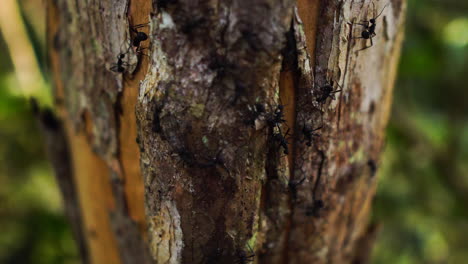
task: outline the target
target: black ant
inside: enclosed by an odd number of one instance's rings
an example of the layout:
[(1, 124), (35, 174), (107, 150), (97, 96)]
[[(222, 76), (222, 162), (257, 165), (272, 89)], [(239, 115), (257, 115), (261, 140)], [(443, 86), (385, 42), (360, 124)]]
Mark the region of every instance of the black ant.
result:
[[(316, 102), (322, 103), (328, 98), (335, 99), (335, 98), (334, 94), (342, 91), (342, 89), (341, 89), (334, 90), (334, 82), (333, 80), (321, 87), (320, 88), (321, 92), (320, 96), (316, 99), (318, 101)], [(340, 88), (342, 87), (338, 85), (338, 82), (337, 85)]]
[(284, 136), (281, 132), (281, 130), (279, 130), (279, 132), (273, 134), (273, 140), (279, 143), (279, 146), (283, 147), (284, 151), (283, 153), (286, 155), (290, 154), (289, 153), (289, 149), (288, 145), (289, 143), (286, 137), (289, 135), (289, 128)]
[(373, 46), (373, 42), (372, 38), (376, 36), (375, 30), (376, 28), (376, 21), (378, 17), (382, 14), (384, 10), (388, 5), (388, 4), (384, 6), (384, 7), (381, 11), (377, 16), (375, 16), (376, 12), (375, 6), (374, 2), (372, 2), (373, 8), (373, 15), (374, 17), (369, 20), (361, 21), (361, 23), (353, 23), (351, 24), (356, 24), (364, 27), (364, 29), (361, 33), (361, 37), (356, 37), (352, 39), (370, 39), (371, 45), (363, 48), (359, 50), (359, 51), (367, 49)]
[(131, 27), (131, 31), (135, 33), (136, 34), (132, 41), (132, 45), (135, 49), (136, 47), (136, 51), (140, 51), (140, 46), (141, 42), (146, 40), (148, 39), (148, 35), (146, 33), (136, 30), (139, 28), (145, 27), (149, 24), (147, 23), (143, 24), (139, 24)]
[(123, 60), (125, 57), (125, 53), (120, 53), (117, 57), (117, 63), (114, 63), (110, 70), (119, 73), (123, 73), (125, 71), (125, 67), (128, 66), (128, 63), (124, 62)]
[(280, 105), (277, 106), (272, 116), (269, 117), (267, 121), (269, 126), (273, 128), (273, 127), (277, 126), (279, 129), (279, 124), (286, 122), (286, 121), (284, 118), (284, 106), (280, 104)]
[(237, 264), (247, 264), (254, 261), (255, 254), (249, 246), (249, 248), (250, 254), (249, 254), (243, 250), (239, 250), (237, 253), (237, 258), (235, 262)]
[(310, 147), (312, 144), (313, 138), (316, 137), (320, 137), (320, 134), (314, 132), (322, 128), (322, 126), (318, 127), (314, 129), (313, 129), (308, 126), (304, 124), (302, 130), (302, 132), (304, 135), (305, 140), (307, 141), (306, 145)]

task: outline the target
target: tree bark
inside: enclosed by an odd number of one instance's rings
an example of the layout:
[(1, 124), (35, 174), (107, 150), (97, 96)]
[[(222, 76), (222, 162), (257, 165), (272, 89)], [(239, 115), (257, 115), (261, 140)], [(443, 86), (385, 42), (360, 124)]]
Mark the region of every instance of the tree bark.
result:
[[(70, 171), (66, 178), (74, 185), (75, 203), (64, 203), (80, 212), (72, 220), (78, 223), (90, 263), (247, 263), (254, 259), (258, 263), (365, 263), (377, 228), (367, 223), (376, 184), (375, 176), (383, 143), (402, 38), (405, 5), (403, 0), (391, 0), (377, 20), (373, 47), (359, 51), (367, 41), (359, 38), (364, 27), (355, 23), (375, 17), (370, 1), (244, 0), (215, 1), (161, 0), (104, 1), (48, 0), (48, 33), (50, 65), (54, 76), (57, 113), (64, 122), (63, 142), (68, 140)], [(141, 41), (143, 49), (131, 46), (136, 35), (131, 26), (146, 23), (136, 30), (148, 33), (149, 39)], [(122, 73), (110, 71), (120, 54), (125, 54)], [(375, 1), (375, 11), (380, 12), (386, 3)], [(333, 86), (334, 91), (326, 91), (328, 83)]]

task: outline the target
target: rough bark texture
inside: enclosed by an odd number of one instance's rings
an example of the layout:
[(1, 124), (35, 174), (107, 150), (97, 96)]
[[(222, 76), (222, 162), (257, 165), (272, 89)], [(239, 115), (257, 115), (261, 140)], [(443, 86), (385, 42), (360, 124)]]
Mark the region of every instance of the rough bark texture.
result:
[(73, 235), (75, 239), (83, 264), (89, 264), (89, 258), (88, 247), (86, 244), (82, 222), (82, 214), (79, 203), (79, 199), (73, 178), (72, 162), (70, 156), (70, 152), (66, 135), (62, 122), (56, 116), (51, 109), (41, 109), (36, 100), (32, 99), (31, 106), (41, 132), (48, 157), (52, 164), (58, 186), (63, 196), (63, 204), (66, 216), (70, 222)]
[[(366, 261), (376, 228), (368, 225), (368, 215), (376, 184), (375, 176), (391, 102), (391, 95), (403, 32), (404, 2), (392, 0), (378, 19), (374, 47), (360, 51), (365, 40), (357, 39), (364, 27), (351, 23), (373, 18), (373, 6), (370, 1), (242, 0), (218, 1), (162, 0), (103, 1), (91, 2), (77, 0), (57, 1), (50, 0), (48, 21), (51, 65), (55, 77), (58, 109), (64, 119), (74, 168), (73, 179), (82, 208), (83, 222), (91, 263), (246, 263), (255, 252), (257, 263), (360, 263)], [(149, 22), (148, 26), (138, 29), (149, 34), (142, 53), (130, 47), (135, 34), (130, 26)], [(121, 53), (125, 53), (125, 72), (116, 73), (109, 70)], [(336, 100), (326, 97), (326, 84), (334, 84)], [(379, 13), (386, 3), (375, 1), (375, 8)]]

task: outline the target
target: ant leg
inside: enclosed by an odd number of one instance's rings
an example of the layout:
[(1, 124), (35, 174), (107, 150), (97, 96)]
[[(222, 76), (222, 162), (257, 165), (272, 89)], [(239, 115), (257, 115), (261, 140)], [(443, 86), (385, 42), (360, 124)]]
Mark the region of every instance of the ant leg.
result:
[(371, 38), (370, 36), (371, 45), (369, 46), (367, 46), (359, 50), (358, 51), (358, 52), (369, 48), (373, 46), (372, 36)]
[(323, 125), (324, 124), (321, 125), (318, 127), (312, 130), (312, 131), (316, 131), (322, 129)]
[(342, 91), (341, 89), (337, 90), (336, 90), (330, 93), (333, 97), (334, 99), (334, 94)]
[(365, 39), (367, 38), (361, 37), (352, 37), (353, 40), (360, 39)]
[(130, 26), (131, 31), (135, 33), (139, 33), (139, 31), (137, 29), (147, 26), (148, 26), (149, 22), (144, 24), (139, 24), (132, 26)]
[(306, 177), (304, 175), (301, 180), (295, 181), (293, 180), (289, 182), (289, 187), (291, 188), (295, 188), (300, 185), (305, 181)]
[(342, 91), (340, 88), (339, 90), (337, 90), (330, 92), (330, 99), (331, 97), (334, 101), (336, 99), (335, 96), (335, 94)]
[(336, 80), (335, 84), (336, 82), (336, 85), (341, 89), (339, 90), (334, 91), (334, 93), (341, 91), (343, 89), (341, 85), (339, 85), (339, 84)]
[(149, 49), (147, 47), (145, 48), (141, 48), (139, 47), (136, 51), (136, 53), (149, 57), (151, 57), (149, 55), (142, 52), (142, 50)]
[[(357, 23), (353, 22), (351, 23), (347, 22), (349, 23), (347, 24), (358, 25), (365, 27), (368, 27), (369, 26), (368, 23), (366, 24), (361, 23)], [(368, 22), (366, 21), (361, 21), (363, 22)]]
[(118, 68), (119, 70), (118, 65), (114, 65), (112, 66), (108, 69), (114, 72), (118, 72)]
[(131, 27), (135, 29), (139, 28), (144, 27), (149, 25), (149, 21), (148, 23), (138, 24)]
[(365, 50), (373, 46), (367, 46), (361, 49), (357, 50), (357, 52)]

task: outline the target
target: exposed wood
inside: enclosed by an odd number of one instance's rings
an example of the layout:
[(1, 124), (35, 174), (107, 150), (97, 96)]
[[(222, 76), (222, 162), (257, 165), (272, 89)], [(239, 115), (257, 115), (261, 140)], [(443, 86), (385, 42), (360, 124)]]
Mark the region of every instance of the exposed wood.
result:
[[(122, 165), (125, 184), (125, 191), (129, 214), (132, 219), (138, 223), (140, 231), (143, 235), (146, 233), (146, 227), (144, 203), (144, 188), (142, 175), (140, 171), (140, 153), (138, 144), (136, 143), (137, 133), (137, 125), (135, 111), (140, 82), (144, 77), (147, 70), (148, 60), (148, 56), (141, 56), (141, 59), (138, 70), (134, 73), (132, 77), (125, 80), (122, 95), (120, 100), (122, 111), (120, 118), (119, 136), (120, 160)], [(149, 23), (149, 15), (152, 9), (151, 1), (131, 1), (128, 12), (132, 25), (139, 25)], [(149, 25), (138, 30), (148, 32)], [(144, 47), (148, 47), (147, 42)]]
[[(307, 36), (305, 40), (305, 46), (307, 50), (308, 54), (315, 54), (315, 47), (317, 27), (317, 21), (321, 18), (321, 13), (319, 13), (320, 9), (319, 9), (321, 1), (317, 0), (297, 0), (297, 9), (298, 15), (301, 19), (303, 23), (304, 31), (304, 36)], [(315, 56), (310, 56), (310, 64), (313, 65), (315, 64)]]
[(70, 140), (71, 144), (73, 163), (75, 167), (74, 174), (82, 208), (83, 215), (83, 219), (85, 226), (85, 234), (88, 240), (87, 243), (90, 249), (90, 255), (91, 263), (121, 263), (116, 239), (110, 225), (110, 221), (108, 212), (115, 208), (115, 202), (112, 195), (112, 189), (107, 177), (108, 170), (104, 161), (97, 156), (89, 146), (87, 139), (83, 134), (78, 134), (69, 129), (68, 135), (72, 136)]

